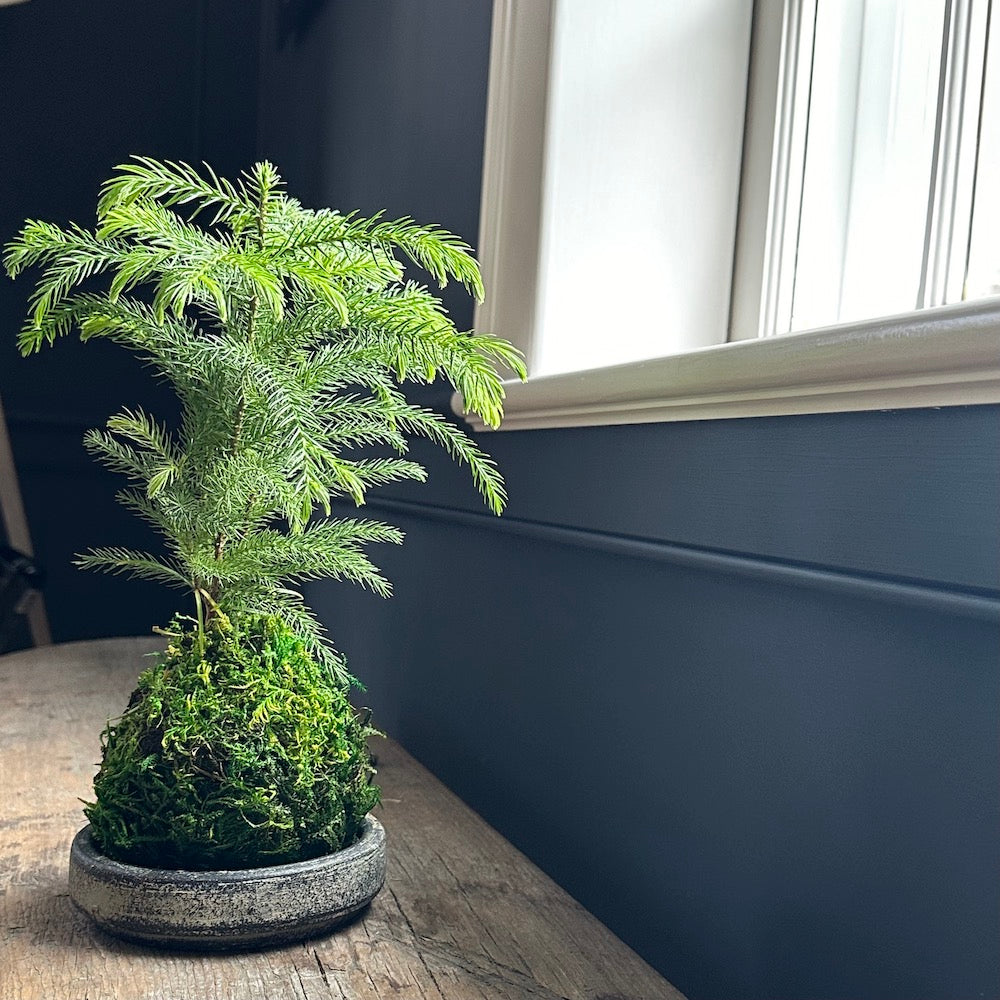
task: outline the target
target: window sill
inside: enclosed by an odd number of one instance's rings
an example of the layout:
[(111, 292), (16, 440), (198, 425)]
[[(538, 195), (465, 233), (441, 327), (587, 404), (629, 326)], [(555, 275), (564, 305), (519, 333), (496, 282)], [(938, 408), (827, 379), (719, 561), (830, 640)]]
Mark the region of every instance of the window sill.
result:
[[(1000, 298), (994, 298), (766, 339), (735, 342), (641, 362), (507, 383), (503, 430), (748, 417), (863, 410), (1000, 403)], [(478, 431), (489, 430), (478, 418), (465, 416), (461, 394), (453, 395), (452, 408)]]

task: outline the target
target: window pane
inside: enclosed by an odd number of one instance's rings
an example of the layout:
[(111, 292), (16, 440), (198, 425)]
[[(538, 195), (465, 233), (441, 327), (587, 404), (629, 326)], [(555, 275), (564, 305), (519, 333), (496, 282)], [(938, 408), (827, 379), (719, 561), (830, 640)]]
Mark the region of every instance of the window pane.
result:
[(973, 219), (965, 297), (972, 299), (1000, 293), (1000, 29), (997, 25), (1000, 14), (998, 9), (990, 21), (988, 55), (984, 79), (982, 108), (979, 127)]
[(790, 330), (800, 330), (916, 309), (924, 265), (928, 206), (935, 160), (937, 108), (945, 9), (944, 0), (822, 0), (817, 4), (812, 51), (812, 74), (799, 232), (791, 266), (795, 269)]
[(546, 128), (545, 168), (536, 334), (530, 369), (536, 375), (618, 364), (726, 341), (736, 220), (752, 4), (747, 0), (686, 0), (685, 4), (652, 0), (570, 0), (555, 7)]

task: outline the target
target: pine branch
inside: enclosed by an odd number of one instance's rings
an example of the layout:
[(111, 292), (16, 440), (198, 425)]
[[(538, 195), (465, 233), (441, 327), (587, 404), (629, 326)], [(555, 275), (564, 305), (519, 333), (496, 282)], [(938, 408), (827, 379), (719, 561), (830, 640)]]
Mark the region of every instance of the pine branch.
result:
[(107, 423), (108, 430), (128, 439), (153, 456), (158, 460), (153, 467), (146, 465), (144, 471), (148, 474), (147, 495), (151, 498), (162, 492), (178, 475), (185, 459), (172, 440), (167, 430), (139, 408), (134, 413), (128, 410), (109, 419)]
[(126, 409), (121, 413), (108, 419), (107, 426), (109, 430), (127, 438), (161, 458), (165, 462), (176, 467), (182, 463), (183, 458), (165, 426), (158, 423), (140, 408), (133, 411)]
[(469, 467), (476, 485), (487, 504), (495, 514), (500, 515), (506, 505), (507, 497), (502, 478), (493, 460), (480, 449), (467, 435), (441, 415), (425, 408), (409, 407), (401, 410), (397, 418), (399, 424), (413, 433), (420, 435), (443, 447), (453, 458)]
[(73, 564), (86, 569), (95, 569), (115, 575), (125, 573), (132, 577), (160, 582), (172, 587), (187, 589), (191, 587), (191, 582), (182, 572), (179, 566), (171, 561), (160, 560), (150, 554), (121, 548), (95, 548), (86, 553), (76, 557)]
[(128, 476), (132, 480), (148, 483), (154, 474), (154, 462), (150, 455), (114, 438), (109, 432), (93, 429), (86, 432), (84, 438), (84, 447), (111, 471)]
[(103, 241), (76, 226), (63, 231), (47, 223), (29, 222), (18, 237), (5, 248), (5, 267), (12, 278), (26, 267), (36, 264), (44, 264), (44, 270), (29, 300), (31, 312), (20, 337), (21, 352), (26, 354), (39, 349), (45, 339), (55, 339), (46, 335), (48, 315), (66, 298), (73, 287), (107, 270), (124, 259), (128, 251), (124, 245), (111, 241)]
[(293, 582), (323, 578), (345, 579), (363, 586), (382, 596), (389, 596), (392, 588), (359, 547), (361, 543), (327, 537), (321, 530), (307, 530), (297, 535), (287, 535), (271, 529), (249, 534), (231, 544), (220, 558), (192, 560), (192, 566), (200, 576), (244, 585), (249, 582), (265, 583), (270, 580)]
[(176, 552), (185, 550), (194, 544), (198, 531), (190, 502), (185, 503), (183, 497), (177, 497), (173, 491), (163, 491), (151, 499), (142, 491), (130, 488), (121, 490), (116, 493), (116, 499), (125, 507), (162, 532), (166, 539), (170, 548)]
[(205, 164), (210, 180), (204, 180), (193, 167), (181, 162), (157, 161), (147, 157), (135, 156), (132, 163), (121, 164), (115, 168), (118, 174), (103, 185), (97, 212), (99, 219), (103, 219), (113, 208), (129, 206), (140, 200), (157, 200), (165, 206), (196, 203), (192, 218), (202, 211), (214, 206), (216, 213), (210, 224), (214, 225), (238, 213), (248, 211), (250, 206), (230, 182), (219, 177)]
[(362, 487), (363, 493), (374, 487), (397, 481), (406, 480), (424, 482), (428, 479), (426, 469), (418, 463), (402, 459), (388, 458), (359, 459), (351, 463), (353, 472)]
[(419, 225), (409, 216), (390, 221), (380, 221), (379, 215), (369, 219), (353, 220), (342, 238), (354, 242), (370, 242), (390, 252), (393, 247), (398, 248), (412, 261), (431, 274), (443, 289), (451, 277), (456, 278), (481, 302), (484, 292), (480, 271), (469, 246), (460, 238), (439, 227)]

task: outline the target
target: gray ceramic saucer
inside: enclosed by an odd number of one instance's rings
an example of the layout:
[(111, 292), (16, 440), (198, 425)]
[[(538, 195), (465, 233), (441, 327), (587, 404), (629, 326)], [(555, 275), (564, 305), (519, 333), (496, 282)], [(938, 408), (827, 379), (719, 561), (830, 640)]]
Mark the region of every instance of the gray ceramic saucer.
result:
[(384, 885), (386, 864), (384, 827), (370, 815), (364, 821), (361, 837), (350, 847), (331, 855), (293, 864), (236, 871), (195, 872), (143, 868), (112, 861), (95, 848), (88, 825), (74, 839), (70, 856), (69, 887), (71, 900), (103, 930), (120, 937), (163, 947), (204, 950), (239, 950), (277, 945), (323, 934), (362, 910)]

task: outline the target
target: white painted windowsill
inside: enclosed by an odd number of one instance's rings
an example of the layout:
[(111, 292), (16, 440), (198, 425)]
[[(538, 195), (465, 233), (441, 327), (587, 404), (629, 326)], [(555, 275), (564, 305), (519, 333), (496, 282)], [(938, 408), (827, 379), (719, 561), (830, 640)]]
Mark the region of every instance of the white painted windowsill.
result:
[[(510, 430), (902, 408), (1000, 403), (1000, 299), (994, 298), (766, 339), (734, 342), (646, 361), (507, 383), (503, 429)], [(453, 395), (452, 407), (478, 431), (488, 430), (479, 419), (466, 417), (460, 394)]]

